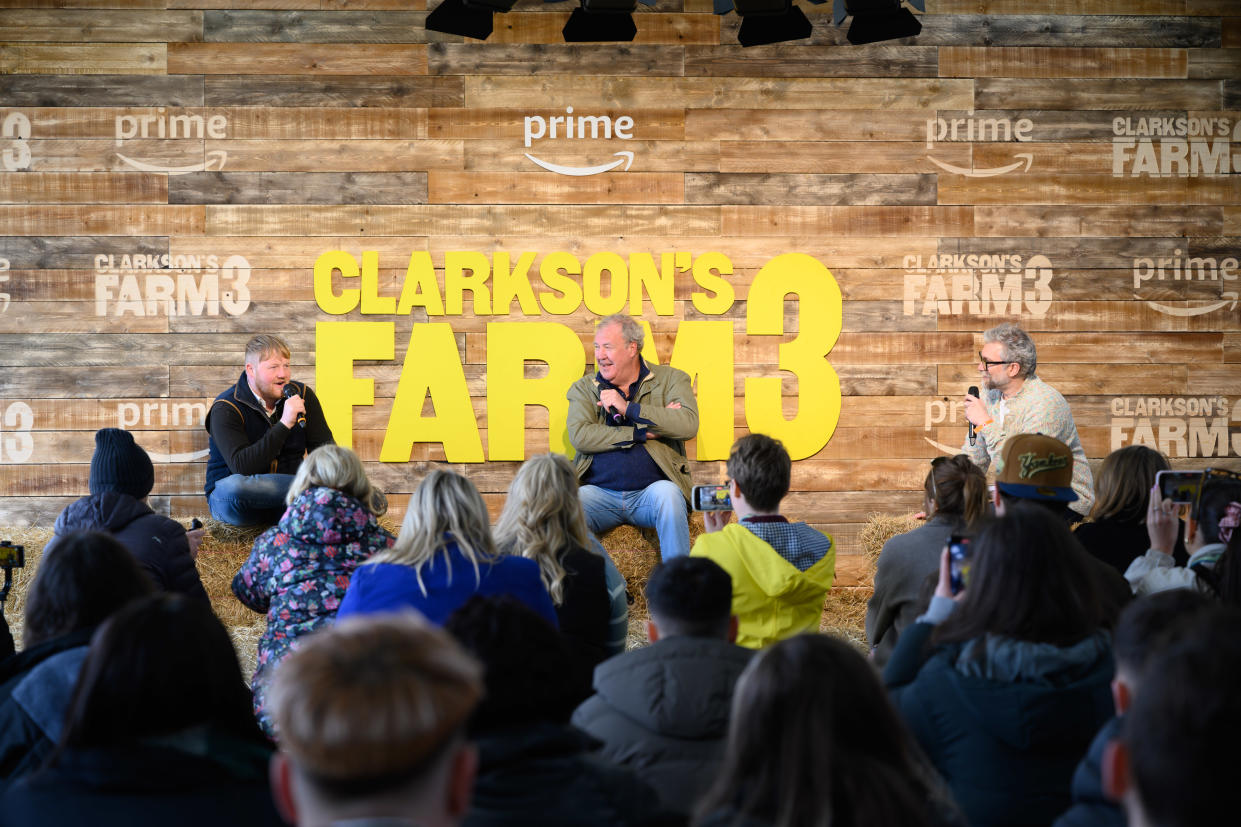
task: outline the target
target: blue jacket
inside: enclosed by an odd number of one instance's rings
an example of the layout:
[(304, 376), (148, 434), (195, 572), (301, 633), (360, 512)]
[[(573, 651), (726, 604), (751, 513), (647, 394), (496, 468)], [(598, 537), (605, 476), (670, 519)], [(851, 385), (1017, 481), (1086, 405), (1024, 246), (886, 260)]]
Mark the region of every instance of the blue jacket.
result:
[(1108, 743), (1120, 737), (1123, 718), (1115, 717), (1107, 722), (1095, 737), (1086, 756), (1082, 759), (1073, 775), (1071, 790), (1073, 805), (1055, 821), (1053, 827), (1127, 827), (1127, 817), (1121, 806), (1107, 797), (1103, 788), (1102, 773), (1103, 757)]
[(415, 608), (436, 625), (442, 625), (452, 613), (475, 594), (486, 596), (507, 594), (517, 598), (535, 611), (555, 628), (559, 628), (556, 611), (541, 579), (538, 564), (533, 560), (507, 555), (480, 564), (477, 578), (472, 564), (460, 551), (456, 543), (451, 542), (424, 567), (421, 574), (426, 593), (420, 588), (415, 570), (411, 566), (389, 563), (363, 564), (356, 569), (337, 613), (338, 619), (349, 615), (399, 611), (408, 608)]
[(918, 668), (917, 663), (934, 626), (920, 622), (904, 630), (884, 674), (896, 705), (929, 758), (942, 775), (971, 825), (1048, 825), (1070, 805), (1070, 781), (1095, 732), (1114, 714), (1109, 682), (1115, 673), (1109, 636), (1101, 632), (1066, 648), (996, 637), (941, 646)]

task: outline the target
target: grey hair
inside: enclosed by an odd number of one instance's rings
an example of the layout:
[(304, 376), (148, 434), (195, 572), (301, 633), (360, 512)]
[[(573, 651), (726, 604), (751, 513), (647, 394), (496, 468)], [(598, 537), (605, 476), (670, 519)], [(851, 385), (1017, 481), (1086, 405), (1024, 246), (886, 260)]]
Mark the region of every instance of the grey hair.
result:
[(1037, 364), (1037, 356), (1035, 344), (1029, 335), (1016, 323), (1004, 323), (987, 330), (983, 335), (984, 343), (998, 342), (1004, 346), (1004, 359), (1019, 365), (1019, 378), (1026, 378), (1035, 375)]
[(638, 321), (628, 314), (616, 313), (607, 316), (599, 320), (596, 331), (612, 324), (616, 324), (620, 326), (625, 343), (636, 343), (638, 351), (643, 350), (645, 334), (644, 330)]

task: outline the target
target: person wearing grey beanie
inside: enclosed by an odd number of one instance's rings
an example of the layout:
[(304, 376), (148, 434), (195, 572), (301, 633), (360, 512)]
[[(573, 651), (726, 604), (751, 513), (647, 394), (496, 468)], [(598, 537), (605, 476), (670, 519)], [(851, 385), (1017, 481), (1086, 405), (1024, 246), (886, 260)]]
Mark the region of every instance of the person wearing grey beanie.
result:
[(56, 520), (53, 537), (46, 548), (50, 551), (63, 535), (82, 530), (101, 531), (112, 535), (128, 548), (159, 589), (207, 601), (207, 595), (195, 564), (197, 549), (204, 533), (202, 529), (187, 532), (182, 524), (154, 511), (146, 500), (154, 486), (154, 466), (149, 456), (128, 431), (116, 428), (103, 428), (95, 433), (95, 450), (90, 464), (89, 494), (66, 507)]

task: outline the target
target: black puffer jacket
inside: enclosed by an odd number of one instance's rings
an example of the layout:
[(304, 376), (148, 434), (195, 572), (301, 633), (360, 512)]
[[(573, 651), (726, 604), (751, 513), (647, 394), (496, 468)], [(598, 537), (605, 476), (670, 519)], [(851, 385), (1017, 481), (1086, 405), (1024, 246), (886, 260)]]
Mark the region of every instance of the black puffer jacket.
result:
[(734, 685), (754, 652), (722, 640), (694, 637), (672, 637), (615, 657), (596, 667), (594, 679), (596, 694), (577, 707), (571, 723), (604, 743), (601, 756), (632, 769), (658, 792), (666, 809), (689, 814), (697, 798), (712, 784), (723, 755)]
[(65, 534), (81, 530), (98, 531), (110, 534), (127, 547), (161, 590), (178, 593), (204, 601), (208, 598), (191, 554), (185, 528), (179, 523), (155, 512), (144, 502), (119, 492), (107, 491), (100, 494), (85, 497), (69, 505), (58, 517), (54, 527), (54, 537), (47, 547), (49, 552)]
[(612, 766), (587, 751), (593, 742), (576, 729), (551, 723), (534, 723), (488, 732), (478, 736), (479, 766), (469, 813), (464, 822), (465, 827), (499, 827), (503, 825), (540, 825), (544, 827), (576, 827), (580, 825), (610, 825), (617, 827), (650, 823), (659, 810), (656, 794), (628, 769)]

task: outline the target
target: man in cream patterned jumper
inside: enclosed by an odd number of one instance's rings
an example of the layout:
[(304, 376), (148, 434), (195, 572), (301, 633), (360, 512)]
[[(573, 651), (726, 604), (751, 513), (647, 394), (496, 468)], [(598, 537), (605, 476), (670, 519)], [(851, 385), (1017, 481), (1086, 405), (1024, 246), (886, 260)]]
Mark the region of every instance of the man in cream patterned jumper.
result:
[(1002, 468), (1005, 442), (1009, 437), (1025, 433), (1039, 433), (1056, 438), (1068, 446), (1074, 456), (1072, 486), (1079, 498), (1070, 506), (1080, 517), (1089, 514), (1093, 499), (1093, 483), (1090, 467), (1079, 438), (1068, 403), (1062, 395), (1035, 375), (1037, 360), (1035, 345), (1029, 335), (1016, 324), (1006, 323), (987, 330), (983, 335), (984, 344), (979, 354), (978, 369), (981, 375), (982, 398), (966, 394), (965, 399), (965, 416), (976, 428), (976, 445), (966, 443), (961, 450), (986, 471), (994, 459), (997, 474)]

